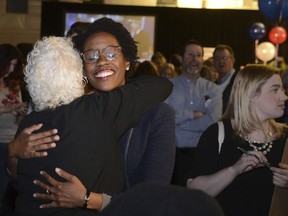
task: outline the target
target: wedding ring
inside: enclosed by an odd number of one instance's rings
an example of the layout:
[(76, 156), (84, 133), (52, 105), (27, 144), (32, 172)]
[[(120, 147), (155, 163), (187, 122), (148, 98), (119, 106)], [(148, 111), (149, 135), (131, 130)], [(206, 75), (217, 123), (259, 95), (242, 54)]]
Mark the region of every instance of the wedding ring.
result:
[(47, 194), (50, 194), (49, 187), (46, 191)]

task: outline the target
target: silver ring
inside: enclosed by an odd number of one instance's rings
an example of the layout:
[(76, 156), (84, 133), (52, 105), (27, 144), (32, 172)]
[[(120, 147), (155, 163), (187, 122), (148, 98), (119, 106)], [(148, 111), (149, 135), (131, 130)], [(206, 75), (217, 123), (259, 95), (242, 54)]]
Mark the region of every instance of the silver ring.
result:
[(46, 191), (47, 194), (50, 194), (49, 187)]

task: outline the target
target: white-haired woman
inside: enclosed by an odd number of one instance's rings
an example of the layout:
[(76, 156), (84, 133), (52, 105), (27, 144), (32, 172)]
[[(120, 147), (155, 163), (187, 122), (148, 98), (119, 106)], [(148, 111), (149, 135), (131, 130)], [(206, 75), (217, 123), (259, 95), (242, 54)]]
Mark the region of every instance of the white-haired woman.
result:
[(235, 79), (227, 109), (223, 117), (225, 137), (221, 147), (219, 149), (218, 136), (219, 131), (217, 123), (211, 126), (205, 131), (201, 137), (195, 157), (193, 168), (191, 176), (194, 179), (188, 179), (187, 184), (188, 188), (200, 189), (217, 198), (224, 211), (225, 216), (264, 216), (268, 215), (273, 191), (275, 186), (288, 188), (288, 164), (281, 164), (281, 160), (287, 136), (287, 126), (283, 124), (277, 123), (274, 119), (279, 117), (283, 114), (287, 97), (284, 93), (280, 76), (279, 70), (263, 65), (249, 65), (239, 72)]
[[(78, 208), (68, 209), (40, 209), (39, 207), (44, 201), (32, 197), (35, 192), (42, 192), (42, 189), (33, 184), (34, 179), (41, 179), (45, 182), (39, 171), (45, 170), (60, 182), (61, 178), (55, 173), (55, 167), (60, 167), (69, 172), (74, 174), (82, 181), (86, 188), (81, 188), (83, 193), (79, 193), (79, 199), (83, 199), (83, 208), (87, 207), (89, 198), (92, 204), (101, 207), (102, 203), (102, 195), (94, 193), (92, 197), (87, 189), (101, 193), (106, 191), (113, 192), (121, 192), (124, 181), (124, 169), (122, 156), (116, 142), (125, 130), (134, 125), (147, 108), (165, 99), (171, 93), (172, 85), (169, 81), (159, 78), (143, 78), (108, 93), (99, 95), (94, 94), (84, 95), (83, 82), (83, 66), (79, 53), (73, 47), (71, 39), (58, 37), (45, 37), (34, 44), (34, 48), (28, 56), (25, 72), (25, 80), (34, 105), (35, 110), (24, 119), (19, 125), (18, 134), (25, 128), (33, 124), (44, 123), (40, 131), (57, 128), (61, 138), (57, 144), (57, 148), (48, 150), (48, 156), (44, 158), (35, 158), (24, 160), (19, 160), (11, 157), (9, 162), (18, 163), (17, 172), (17, 182), (16, 187), (19, 193), (16, 203), (15, 215), (78, 215), (82, 215), (83, 209)], [(120, 51), (110, 58), (123, 58)], [(85, 210), (85, 214), (89, 215), (89, 211)], [(45, 188), (49, 194), (49, 188)], [(15, 174), (15, 170), (10, 170)]]

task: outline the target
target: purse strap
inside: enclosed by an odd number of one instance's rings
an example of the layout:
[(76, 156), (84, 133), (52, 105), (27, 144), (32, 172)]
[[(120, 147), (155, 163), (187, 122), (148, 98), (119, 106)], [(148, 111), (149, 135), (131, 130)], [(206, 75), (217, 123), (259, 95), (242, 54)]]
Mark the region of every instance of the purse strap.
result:
[[(274, 190), (270, 208), (269, 216), (287, 216), (288, 214), (288, 206), (287, 202), (288, 198), (288, 189), (286, 188), (278, 187), (276, 186)], [(281, 162), (282, 163), (288, 164), (288, 140), (287, 138), (285, 145)]]
[(218, 121), (218, 153), (220, 154), (223, 141), (224, 141), (225, 133), (224, 128), (223, 121)]

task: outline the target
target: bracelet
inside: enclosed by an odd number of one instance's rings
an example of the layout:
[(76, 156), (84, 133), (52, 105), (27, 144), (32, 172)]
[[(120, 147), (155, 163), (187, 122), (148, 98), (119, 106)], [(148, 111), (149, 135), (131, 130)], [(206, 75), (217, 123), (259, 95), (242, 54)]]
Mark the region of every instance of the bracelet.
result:
[(86, 191), (86, 193), (84, 197), (84, 202), (82, 208), (82, 209), (86, 209), (87, 208), (90, 196), (90, 192), (87, 188)]

